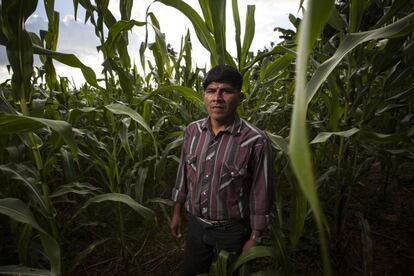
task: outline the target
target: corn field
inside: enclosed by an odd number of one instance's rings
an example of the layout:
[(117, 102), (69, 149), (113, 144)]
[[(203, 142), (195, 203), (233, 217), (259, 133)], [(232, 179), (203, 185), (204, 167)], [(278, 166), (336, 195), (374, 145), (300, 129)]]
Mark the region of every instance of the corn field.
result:
[[(144, 22), (131, 18), (132, 7), (139, 1), (119, 0), (120, 18), (116, 18), (108, 7), (110, 1), (73, 0), (75, 16), (80, 5), (86, 12), (84, 21), (92, 24), (100, 44), (96, 47), (104, 59), (99, 77), (75, 55), (57, 51), (60, 19), (53, 0), (44, 0), (49, 29), (35, 33), (27, 31), (24, 24), (40, 3), (36, 0), (1, 0), (0, 43), (6, 49), (11, 78), (0, 85), (0, 274), (15, 275), (165, 275), (178, 273), (182, 243), (170, 236), (167, 227), (172, 204), (170, 197), (177, 169), (184, 126), (207, 115), (202, 104), (202, 78), (209, 68), (218, 64), (229, 64), (239, 69), (243, 76), (243, 88), (246, 98), (239, 109), (240, 116), (267, 132), (275, 150), (275, 198), (272, 223), (264, 244), (243, 253), (234, 265), (228, 266), (226, 254), (221, 254), (210, 270), (212, 275), (230, 275), (242, 266), (255, 267), (257, 275), (384, 275), (408, 275), (413, 272), (411, 250), (414, 240), (408, 234), (393, 239), (398, 248), (399, 270), (380, 270), (383, 262), (391, 264), (393, 259), (378, 259), (378, 229), (372, 226), (372, 211), (364, 205), (372, 197), (379, 198), (383, 209), (390, 205), (412, 210), (414, 151), (414, 3), (409, 0), (319, 0), (301, 1), (299, 8), (304, 16), (288, 16), (295, 29), (275, 28), (282, 34), (280, 43), (256, 52), (250, 50), (255, 33), (255, 5), (248, 5), (244, 23), (240, 19), (238, 0), (218, 1), (199, 0), (201, 14), (183, 0), (155, 0), (186, 16), (193, 26), (198, 40), (210, 55), (210, 67), (200, 68), (194, 65), (190, 33), (183, 34), (180, 49), (171, 49), (155, 14), (148, 9)], [(135, 27), (155, 34), (154, 42), (140, 41), (140, 60), (134, 63), (128, 50), (130, 31)], [(80, 87), (73, 86), (65, 76), (58, 76), (54, 62), (81, 70), (86, 82)], [(226, 44), (226, 7), (232, 10), (237, 54), (232, 57)], [(412, 213), (387, 219), (396, 228), (404, 226), (412, 232)], [(33, 65), (38, 56), (42, 66)]]

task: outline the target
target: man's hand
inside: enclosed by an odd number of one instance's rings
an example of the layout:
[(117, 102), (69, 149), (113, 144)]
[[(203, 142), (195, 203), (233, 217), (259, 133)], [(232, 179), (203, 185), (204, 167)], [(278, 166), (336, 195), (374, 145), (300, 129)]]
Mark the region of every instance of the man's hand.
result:
[(252, 230), (249, 240), (246, 241), (243, 247), (243, 251), (245, 251), (257, 245), (258, 245), (258, 241), (260, 244), (261, 240), (261, 231), (257, 230)]
[(173, 236), (177, 238), (181, 238), (182, 237), (181, 230), (181, 222), (180, 207), (181, 207), (179, 203), (176, 203), (174, 207), (173, 213), (170, 224), (170, 229)]
[(245, 251), (257, 245), (257, 242), (254, 240), (250, 239), (246, 241), (243, 247), (243, 251)]

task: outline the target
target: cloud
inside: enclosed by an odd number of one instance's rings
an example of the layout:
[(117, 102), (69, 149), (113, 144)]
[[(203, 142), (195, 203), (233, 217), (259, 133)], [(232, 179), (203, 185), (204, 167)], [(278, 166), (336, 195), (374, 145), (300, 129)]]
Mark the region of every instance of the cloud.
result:
[(77, 22), (72, 15), (65, 15), (61, 21), (59, 33), (59, 38), (57, 48), (58, 51), (66, 53), (72, 53), (77, 55), (81, 59), (90, 55), (97, 55), (98, 53), (96, 47), (100, 44), (99, 40), (95, 35), (94, 26), (88, 22), (85, 24), (78, 19)]
[(9, 64), (7, 56), (6, 49), (4, 46), (0, 46), (0, 66), (8, 65)]
[(293, 13), (295, 16), (299, 5), (299, 0), (292, 0), (288, 1), (282, 0), (275, 0), (271, 1), (263, 0), (247, 0), (239, 2), (239, 8), (243, 11), (240, 11), (241, 21), (243, 23), (245, 19), (246, 5), (256, 5), (255, 15), (256, 33), (251, 48), (252, 51), (262, 50), (265, 46), (269, 46), (271, 42), (278, 42), (280, 41), (278, 33), (274, 31), (274, 27), (293, 28), (288, 18), (289, 13)]
[[(79, 60), (96, 71), (95, 73), (100, 74), (102, 59), (102, 55), (98, 53), (96, 46), (99, 45), (99, 41), (95, 35), (94, 28), (89, 22), (85, 24), (79, 20), (75, 20), (73, 15), (66, 15), (60, 18), (58, 44), (56, 50), (59, 52), (73, 54), (77, 56)], [(35, 14), (28, 18), (25, 26), (27, 30), (38, 35), (40, 30), (47, 30), (47, 20), (38, 14)], [(66, 76), (70, 78), (73, 76), (77, 81), (79, 83), (83, 83), (84, 81), (79, 69), (74, 69), (68, 66), (55, 61), (54, 62), (58, 75)], [(1, 66), (9, 64), (6, 54), (5, 47), (0, 47), (0, 62)], [(10, 75), (4, 70), (0, 70), (0, 81), (10, 78)], [(40, 66), (41, 64), (38, 58), (35, 57), (35, 66)]]
[(39, 30), (44, 29), (42, 30), (47, 30), (48, 26), (48, 21), (44, 18), (41, 16), (37, 14), (32, 14), (27, 20), (25, 24), (25, 28), (29, 31), (36, 33), (39, 33)]
[[(100, 43), (95, 34), (94, 26), (89, 22), (85, 23), (79, 19), (84, 13), (83, 9), (79, 6), (78, 20), (73, 19), (73, 2), (57, 0), (55, 9), (60, 12), (59, 38), (57, 48), (59, 52), (75, 54), (84, 64), (94, 69), (99, 78), (102, 68), (103, 56), (95, 49)], [(250, 50), (254, 51), (261, 50), (272, 42), (278, 42), (278, 33), (274, 32), (274, 27), (293, 28), (288, 19), (289, 12), (296, 15), (300, 0), (238, 0), (241, 20), (242, 32), (241, 40), (243, 41), (245, 18), (247, 5), (256, 5), (255, 19), (256, 25), (255, 37)], [(166, 35), (166, 42), (171, 44), (175, 50), (179, 50), (182, 36), (186, 34), (187, 30), (190, 30), (193, 50), (192, 54), (195, 64), (200, 67), (208, 66), (210, 54), (199, 42), (191, 23), (182, 13), (175, 9), (155, 1), (151, 6), (149, 10), (154, 13), (159, 21), (161, 30)], [(145, 38), (145, 27), (134, 27), (129, 34), (129, 53), (133, 61), (139, 62), (139, 47)], [(47, 30), (47, 20), (40, 4), (38, 10), (26, 22), (27, 29), (38, 34), (40, 29)], [(231, 1), (227, 1), (227, 49), (234, 57), (236, 53), (236, 47), (234, 37), (234, 26), (231, 5)], [(131, 18), (140, 21), (145, 21), (145, 14), (147, 7), (154, 1), (150, 0), (134, 1)], [(55, 62), (58, 74), (74, 78), (78, 84), (83, 83), (84, 80), (79, 69), (74, 69), (65, 65)], [(117, 19), (120, 19), (119, 0), (110, 2), (109, 9)], [(8, 63), (4, 47), (0, 47), (0, 64), (4, 69)], [(184, 0), (201, 15), (201, 9), (197, 0)], [(10, 77), (4, 70), (0, 70), (0, 81)], [(149, 42), (154, 42), (154, 34), (150, 26)], [(146, 58), (152, 59), (152, 53), (146, 49)]]
[[(289, 21), (288, 16), (290, 12), (296, 14), (299, 4), (299, 0), (275, 0), (271, 1), (265, 0), (240, 0), (238, 3), (242, 30), (241, 41), (243, 41), (247, 5), (256, 5), (255, 18), (256, 28), (255, 36), (250, 49), (252, 51), (262, 50), (266, 46), (270, 46), (270, 42), (276, 42), (280, 41), (278, 32), (273, 31), (275, 27), (293, 28)], [(199, 42), (191, 23), (182, 13), (171, 7), (156, 2), (151, 6), (150, 11), (153, 11), (159, 21), (162, 32), (166, 33), (166, 41), (172, 44), (176, 50), (180, 47), (181, 37), (186, 34), (186, 30), (189, 29), (191, 33), (191, 37), (193, 48), (193, 57), (199, 66), (204, 66), (209, 64), (209, 53)], [(234, 57), (236, 54), (236, 45), (234, 36), (235, 32), (232, 12), (231, 1), (227, 1), (226, 14), (226, 29), (227, 37), (226, 41), (228, 50)], [(196, 0), (187, 0), (186, 2), (202, 16), (201, 8)], [(133, 15), (144, 16), (145, 9), (141, 7), (134, 7)]]

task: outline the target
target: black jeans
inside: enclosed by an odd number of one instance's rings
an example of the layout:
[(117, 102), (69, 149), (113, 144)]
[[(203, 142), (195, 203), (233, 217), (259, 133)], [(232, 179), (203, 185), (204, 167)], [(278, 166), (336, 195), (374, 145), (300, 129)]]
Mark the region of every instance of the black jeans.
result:
[(244, 221), (239, 221), (223, 226), (210, 226), (200, 221), (192, 215), (187, 215), (188, 220), (183, 269), (181, 275), (182, 276), (186, 276), (195, 275), (203, 273), (208, 273), (211, 263), (215, 260), (222, 249), (234, 254), (232, 256), (234, 261), (241, 252), (244, 244), (248, 240), (250, 232), (249, 226)]

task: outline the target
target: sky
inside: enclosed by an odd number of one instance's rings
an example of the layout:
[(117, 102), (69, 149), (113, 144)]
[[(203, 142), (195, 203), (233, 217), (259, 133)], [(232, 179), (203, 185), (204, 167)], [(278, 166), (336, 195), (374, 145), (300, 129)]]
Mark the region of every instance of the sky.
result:
[[(73, 1), (65, 0), (55, 0), (55, 9), (60, 15), (59, 35), (57, 48), (58, 52), (75, 54), (84, 64), (94, 69), (97, 77), (101, 76), (103, 58), (96, 48), (100, 43), (94, 32), (94, 28), (90, 22), (84, 23), (85, 12), (80, 5), (76, 21), (74, 15)], [(250, 50), (254, 52), (270, 47), (271, 42), (279, 42), (279, 34), (274, 31), (275, 27), (294, 29), (288, 19), (289, 12), (298, 17), (299, 0), (238, 0), (242, 31), (242, 39), (243, 41), (245, 16), (247, 5), (256, 5), (255, 17), (256, 31)], [(146, 9), (150, 5), (150, 11), (154, 13), (160, 23), (161, 31), (166, 35), (166, 42), (171, 44), (176, 51), (180, 48), (181, 38), (189, 29), (191, 34), (193, 63), (200, 67), (209, 66), (209, 53), (198, 41), (191, 23), (185, 16), (175, 9), (158, 2), (153, 3), (153, 0), (135, 0), (133, 6), (131, 19), (144, 22)], [(43, 1), (39, 0), (37, 10), (26, 20), (26, 30), (39, 34), (39, 29), (47, 30), (47, 17), (44, 10)], [(145, 27), (134, 27), (130, 33), (128, 50), (133, 61), (140, 67), (139, 56), (139, 46), (144, 39)], [(231, 5), (232, 0), (227, 0), (227, 6), (226, 39), (227, 49), (232, 56), (236, 56), (236, 46), (234, 38), (234, 28)], [(78, 86), (85, 82), (80, 70), (69, 67), (54, 61), (58, 75), (67, 77)], [(0, 83), (11, 77), (7, 69), (8, 62), (5, 47), (0, 45)], [(119, 0), (111, 0), (109, 6), (110, 10), (116, 18), (120, 19)], [(202, 14), (197, 0), (183, 0), (198, 12)], [(145, 56), (151, 60), (152, 56), (148, 49)], [(40, 66), (39, 60), (35, 58), (35, 65)], [(149, 37), (150, 43), (154, 36), (151, 33)]]

